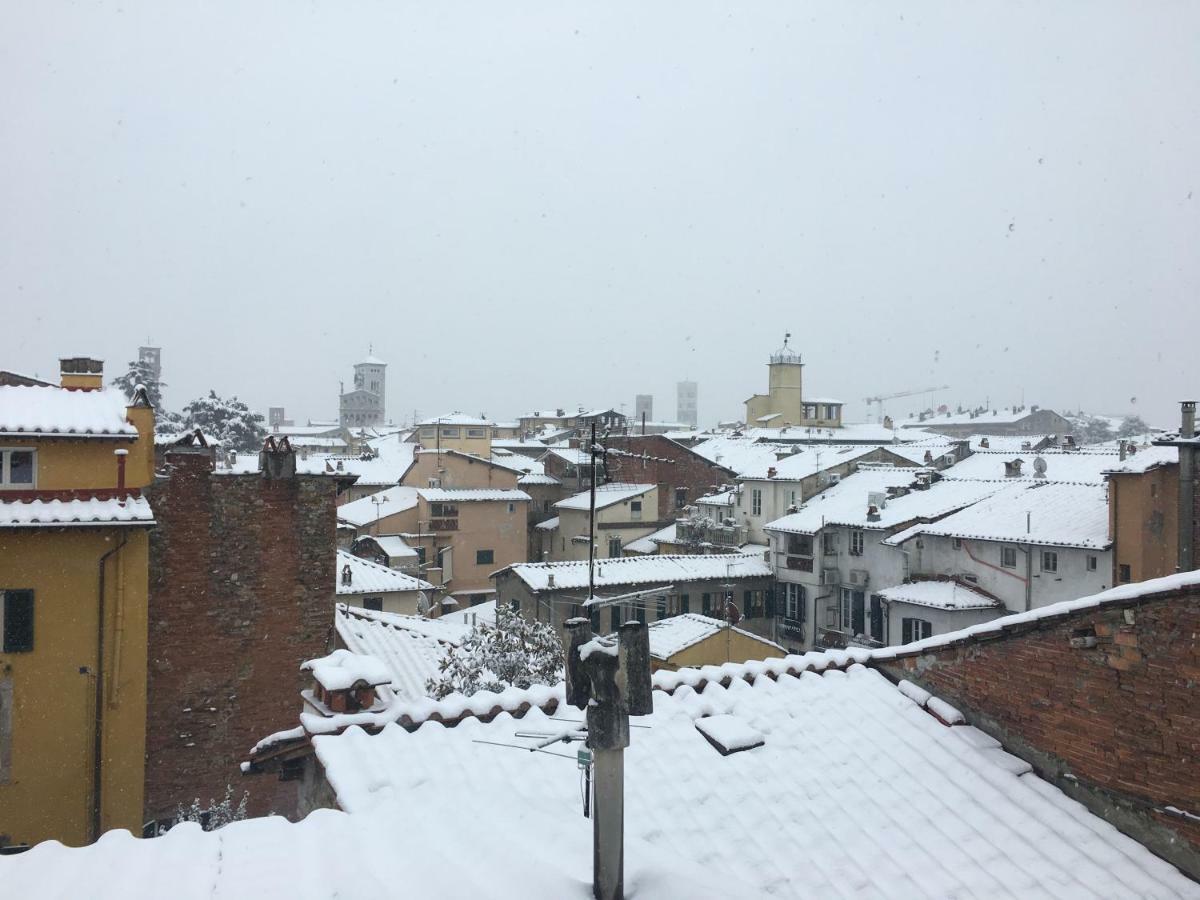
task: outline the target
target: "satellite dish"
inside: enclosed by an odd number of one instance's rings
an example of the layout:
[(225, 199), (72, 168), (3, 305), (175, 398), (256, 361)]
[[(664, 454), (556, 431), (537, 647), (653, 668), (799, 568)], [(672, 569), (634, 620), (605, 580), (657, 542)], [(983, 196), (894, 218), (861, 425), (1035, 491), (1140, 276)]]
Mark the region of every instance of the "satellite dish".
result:
[(1044, 478), (1047, 467), (1046, 460), (1039, 456), (1034, 459), (1033, 466), (1036, 477)]

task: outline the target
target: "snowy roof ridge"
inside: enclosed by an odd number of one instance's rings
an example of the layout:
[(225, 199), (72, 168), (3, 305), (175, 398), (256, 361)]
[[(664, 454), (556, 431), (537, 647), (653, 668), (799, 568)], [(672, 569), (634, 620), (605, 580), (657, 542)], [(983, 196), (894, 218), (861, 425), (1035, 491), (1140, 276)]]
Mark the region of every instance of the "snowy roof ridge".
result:
[[(642, 495), (655, 488), (656, 484), (614, 482), (596, 486), (595, 495), (595, 505), (598, 510)], [(583, 491), (554, 503), (555, 508), (574, 510), (588, 510), (591, 504), (591, 491)]]
[[(393, 591), (414, 591), (433, 590), (434, 585), (416, 577), (355, 555), (339, 548), (336, 552), (336, 583), (335, 594), (340, 595), (356, 595), (370, 593), (385, 593)], [(342, 583), (342, 571), (345, 566), (349, 566), (351, 571), (350, 584)]]
[(434, 488), (416, 488), (418, 495), (429, 502), (524, 501), (528, 501), (532, 498), (525, 492), (518, 489)]
[[(659, 554), (610, 558), (595, 561), (595, 585), (600, 588), (627, 584), (701, 581), (731, 578), (751, 578), (770, 577), (774, 572), (759, 555), (738, 553), (724, 554)], [(569, 560), (549, 562), (516, 563), (492, 573), (490, 577), (494, 578), (502, 573), (511, 572), (535, 591), (553, 589), (578, 589), (588, 584), (588, 560)], [(552, 588), (549, 583), (549, 575), (554, 575), (556, 582)]]

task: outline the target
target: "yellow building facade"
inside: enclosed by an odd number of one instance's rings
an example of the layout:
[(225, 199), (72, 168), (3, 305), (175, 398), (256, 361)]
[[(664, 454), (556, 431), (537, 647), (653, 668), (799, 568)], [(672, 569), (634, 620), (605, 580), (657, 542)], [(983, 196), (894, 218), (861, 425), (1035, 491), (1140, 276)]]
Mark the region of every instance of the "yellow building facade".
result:
[(129, 406), (121, 393), (102, 390), (102, 364), (88, 359), (62, 360), (62, 387), (0, 387), (0, 847), (56, 840), (75, 845), (89, 842), (108, 829), (125, 828), (139, 834), (142, 823), (146, 713), (146, 646), (150, 507), (139, 491), (153, 479), (153, 411), (142, 393)]
[(792, 426), (835, 428), (842, 426), (842, 401), (829, 399), (803, 399), (803, 366), (800, 354), (788, 345), (789, 334), (782, 347), (770, 355), (769, 366), (768, 394), (754, 394), (745, 401), (746, 411), (745, 420), (747, 427), (761, 427), (778, 428)]

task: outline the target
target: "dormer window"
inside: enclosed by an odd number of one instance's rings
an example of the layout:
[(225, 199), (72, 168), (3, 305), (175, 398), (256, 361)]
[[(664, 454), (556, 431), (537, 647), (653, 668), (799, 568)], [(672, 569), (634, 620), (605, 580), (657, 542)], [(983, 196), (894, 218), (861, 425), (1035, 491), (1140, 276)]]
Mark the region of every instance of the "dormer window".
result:
[(0, 488), (23, 489), (31, 489), (35, 486), (36, 466), (36, 451), (32, 449), (5, 449), (0, 451)]

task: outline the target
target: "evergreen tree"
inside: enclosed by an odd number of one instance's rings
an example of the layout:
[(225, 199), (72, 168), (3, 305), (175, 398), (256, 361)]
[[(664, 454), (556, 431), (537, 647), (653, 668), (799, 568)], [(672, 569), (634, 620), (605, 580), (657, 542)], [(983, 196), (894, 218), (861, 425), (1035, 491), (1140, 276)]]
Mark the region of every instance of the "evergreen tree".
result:
[(132, 400), (136, 387), (140, 384), (145, 387), (151, 406), (157, 411), (161, 409), (162, 402), (161, 395), (161, 389), (167, 385), (155, 378), (151, 366), (147, 363), (139, 359), (128, 363), (127, 371), (122, 375), (112, 380), (111, 385), (122, 390), (128, 400)]
[(206, 831), (213, 831), (235, 821), (245, 820), (247, 812), (248, 791), (244, 792), (239, 803), (235, 806), (233, 802), (233, 791), (231, 785), (227, 785), (225, 797), (220, 803), (210, 799), (208, 808), (202, 806), (198, 797), (186, 810), (182, 805), (178, 805), (176, 814), (171, 824), (158, 828), (158, 834), (163, 834), (172, 827), (183, 822), (197, 822)]
[(563, 651), (560, 638), (554, 626), (527, 620), (514, 610), (497, 603), (497, 625), (479, 625), (470, 632), (460, 647), (448, 649), (439, 664), (439, 675), (428, 680), (426, 688), (438, 700), (454, 692), (469, 696), (479, 691), (499, 692), (510, 686), (524, 689), (536, 684), (553, 685), (563, 678)]
[(1150, 427), (1147, 424), (1141, 417), (1134, 415), (1129, 415), (1124, 418), (1117, 432), (1117, 437), (1122, 438), (1126, 438), (1144, 435), (1151, 431)]
[(209, 395), (193, 401), (184, 408), (184, 428), (189, 431), (199, 428), (202, 432), (219, 440), (225, 448), (241, 452), (254, 452), (260, 450), (267, 433), (262, 425), (263, 416), (252, 411), (235, 397), (224, 399), (211, 390)]

